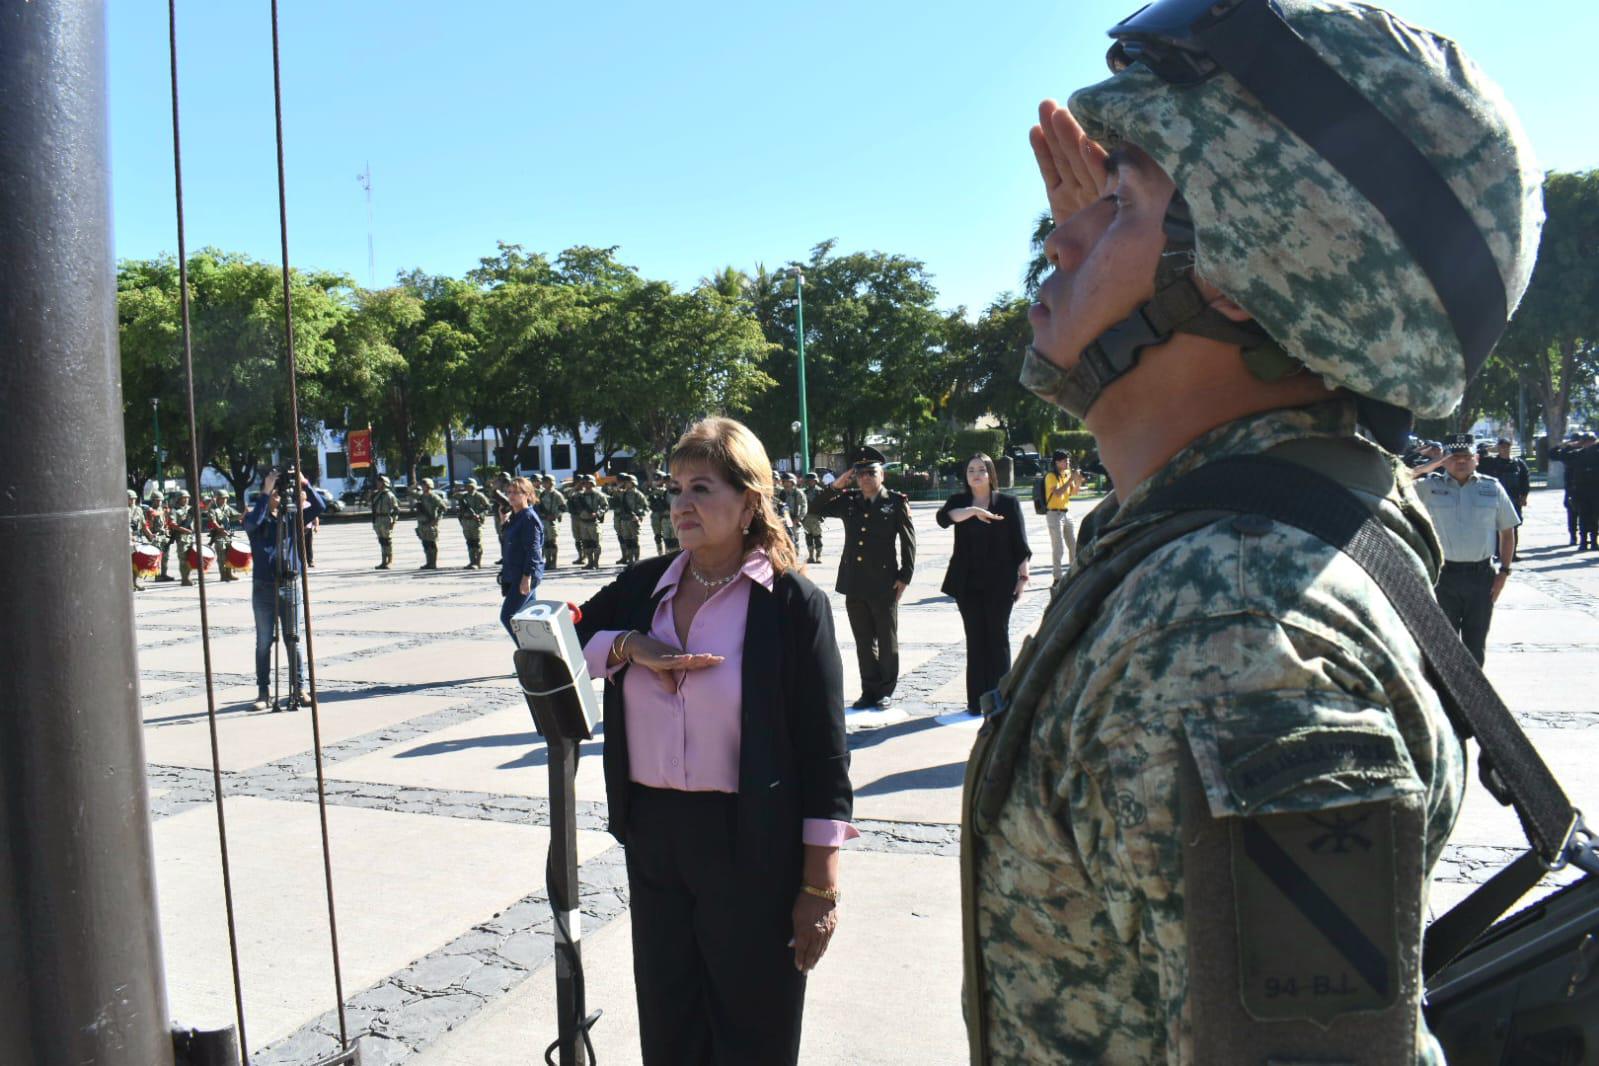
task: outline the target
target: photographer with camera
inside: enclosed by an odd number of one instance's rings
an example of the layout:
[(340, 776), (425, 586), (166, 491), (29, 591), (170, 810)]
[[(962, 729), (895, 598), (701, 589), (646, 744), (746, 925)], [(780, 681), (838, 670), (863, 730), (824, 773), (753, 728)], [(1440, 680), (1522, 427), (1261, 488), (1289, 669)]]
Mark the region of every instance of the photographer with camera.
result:
[(278, 710), (291, 710), (307, 705), (304, 663), (299, 652), (300, 589), (298, 583), (300, 561), (295, 546), (296, 532), (285, 505), (292, 501), (300, 508), (305, 526), (315, 522), (326, 509), (319, 495), (309, 489), (308, 481), (292, 467), (281, 472), (275, 468), (264, 477), (262, 492), (258, 495), (244, 521), (253, 554), (252, 602), (256, 634), (255, 661), (258, 695), (252, 707), (265, 711), (271, 704), (269, 693), (269, 669), (275, 628), (281, 625), (292, 684), (292, 694)]

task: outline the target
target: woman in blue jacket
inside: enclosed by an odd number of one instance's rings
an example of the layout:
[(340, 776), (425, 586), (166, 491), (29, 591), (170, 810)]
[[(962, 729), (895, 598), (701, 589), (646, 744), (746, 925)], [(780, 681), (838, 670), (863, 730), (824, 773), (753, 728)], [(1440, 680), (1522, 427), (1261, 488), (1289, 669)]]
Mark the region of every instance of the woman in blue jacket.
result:
[(511, 624), (512, 616), (534, 598), (536, 588), (542, 578), (544, 563), (544, 532), (542, 523), (536, 512), (530, 505), (535, 497), (532, 483), (527, 477), (513, 478), (506, 491), (513, 513), (501, 533), (501, 567), (498, 580), (504, 597), (499, 619), (515, 640)]

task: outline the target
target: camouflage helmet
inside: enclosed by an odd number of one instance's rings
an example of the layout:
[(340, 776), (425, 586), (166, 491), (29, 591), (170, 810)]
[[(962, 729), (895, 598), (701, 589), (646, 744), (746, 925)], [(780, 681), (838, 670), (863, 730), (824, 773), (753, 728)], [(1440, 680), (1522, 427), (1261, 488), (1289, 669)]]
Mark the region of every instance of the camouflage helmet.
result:
[(378, 475), (376, 480), (378, 485), (387, 487), (391, 484), (390, 479), (387, 475)]
[(620, 481), (624, 481), (636, 484), (636, 478), (632, 473), (626, 472), (622, 472), (617, 475), (617, 479)]
[(465, 488), (471, 490), (476, 490), (479, 486), (475, 478), (467, 478), (464, 483)]
[(430, 490), (434, 488), (434, 480), (428, 477), (422, 477), (419, 482), (420, 486)]
[[(1332, 0), (1256, 0), (1209, 5), (1166, 0), (1143, 9), (1114, 29), (1113, 77), (1072, 94), (1068, 107), (1090, 136), (1108, 146), (1128, 142), (1145, 151), (1172, 177), (1191, 214), (1195, 235), (1194, 269), (1245, 309), (1285, 353), (1335, 386), (1433, 418), (1450, 412), (1525, 291), (1533, 266), (1542, 220), (1541, 177), (1527, 138), (1501, 91), (1452, 41), (1368, 5)], [(1186, 81), (1173, 75), (1160, 35), (1180, 20), (1176, 40), (1212, 43), (1230, 20), (1253, 32), (1263, 12), (1276, 15), (1305, 49), (1287, 77), (1335, 72), (1332, 83), (1375, 120), (1358, 127), (1354, 151), (1379, 160), (1377, 181), (1401, 186), (1396, 201), (1412, 215), (1448, 208), (1460, 224), (1437, 239), (1400, 236), (1407, 211), (1383, 211), (1315, 147), (1296, 133), (1238, 79), (1224, 52), (1201, 57), (1211, 67)], [(1466, 246), (1474, 250), (1476, 290), (1463, 299), (1458, 288)], [(1397, 152), (1373, 151), (1373, 128), (1385, 126)], [(1302, 82), (1291, 89), (1303, 101), (1316, 92)]]
[(138, 501), (138, 495), (136, 491), (131, 488), (127, 490), (127, 496), (130, 501)]

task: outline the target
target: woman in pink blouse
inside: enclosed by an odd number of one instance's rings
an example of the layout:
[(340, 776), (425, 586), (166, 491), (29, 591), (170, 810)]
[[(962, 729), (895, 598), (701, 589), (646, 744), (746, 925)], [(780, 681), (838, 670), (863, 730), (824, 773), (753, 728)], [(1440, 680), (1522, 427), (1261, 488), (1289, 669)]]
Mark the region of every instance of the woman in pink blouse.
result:
[(818, 964), (838, 923), (838, 846), (854, 835), (842, 695), (842, 669), (827, 595), (800, 574), (793, 547), (771, 504), (774, 475), (763, 447), (747, 426), (714, 417), (694, 425), (676, 445), (670, 464), (671, 521), (684, 550), (633, 565), (583, 606), (579, 630), (592, 674), (606, 677), (604, 758), (611, 832), (625, 845), (643, 1061), (648, 1066), (793, 1064), (797, 1061), (806, 974)]

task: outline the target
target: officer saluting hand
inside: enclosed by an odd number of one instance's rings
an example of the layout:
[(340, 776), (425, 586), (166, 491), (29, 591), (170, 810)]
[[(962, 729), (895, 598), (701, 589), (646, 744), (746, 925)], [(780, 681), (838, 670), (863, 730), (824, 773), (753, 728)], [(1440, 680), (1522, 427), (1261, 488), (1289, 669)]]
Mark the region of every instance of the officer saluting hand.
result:
[(884, 707), (890, 702), (898, 680), (897, 605), (911, 578), (915, 560), (915, 535), (906, 494), (882, 487), (884, 455), (877, 449), (863, 446), (852, 458), (852, 468), (818, 493), (814, 514), (843, 520), (845, 541), (835, 590), (844, 595), (860, 668), (862, 692), (851, 708)]

